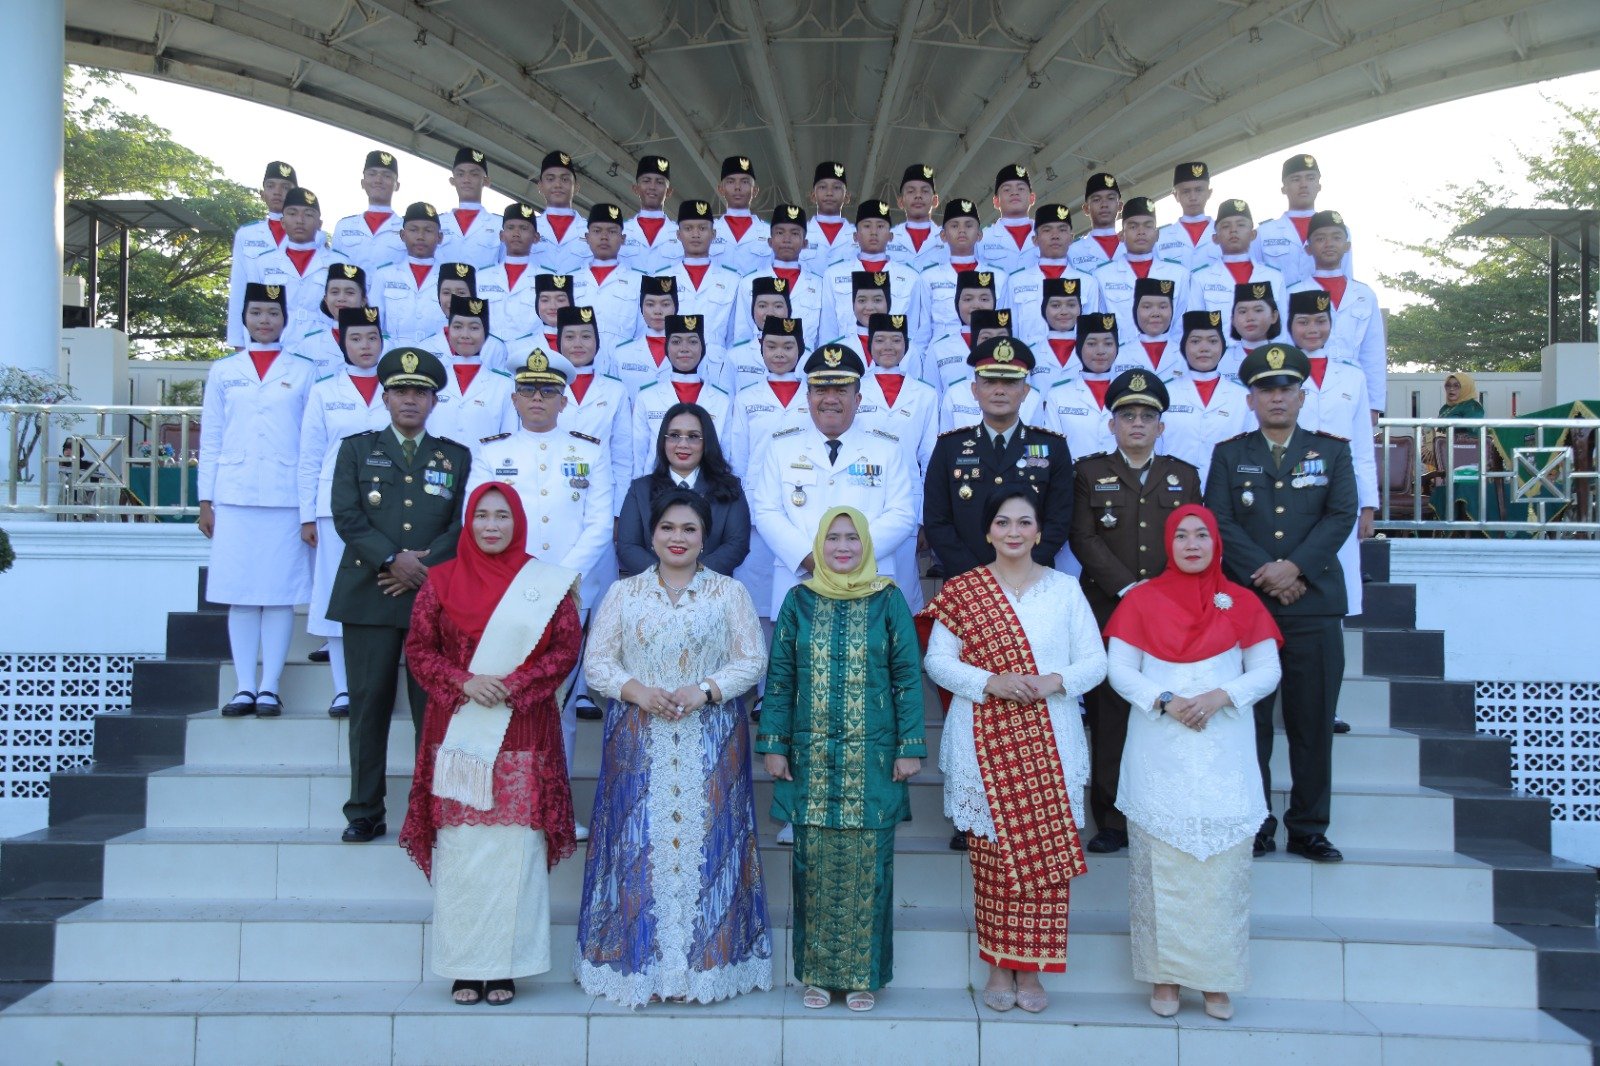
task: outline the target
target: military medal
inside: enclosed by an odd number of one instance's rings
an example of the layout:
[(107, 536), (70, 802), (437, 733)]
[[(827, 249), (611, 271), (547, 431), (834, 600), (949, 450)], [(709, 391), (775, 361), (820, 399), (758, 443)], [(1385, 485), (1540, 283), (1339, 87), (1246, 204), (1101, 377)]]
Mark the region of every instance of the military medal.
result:
[(1168, 473), (1166, 481), (1171, 487), (1178, 487), (1180, 483), (1179, 477), (1175, 474)]
[(806, 506), (807, 498), (806, 494), (802, 488), (796, 487), (792, 493), (790, 499), (793, 506), (798, 507)]
[(1247, 488), (1241, 494), (1240, 499), (1242, 504), (1247, 507), (1253, 506), (1255, 499), (1253, 492)]
[(381, 504), (382, 496), (378, 490), (374, 489), (368, 493), (367, 498), (369, 505), (376, 507)]
[(1113, 514), (1109, 502), (1104, 512), (1100, 519), (1100, 522), (1104, 528), (1110, 529), (1115, 527), (1118, 523), (1118, 518)]
[(958, 496), (964, 500), (970, 500), (973, 496), (973, 489), (968, 485), (962, 484), (958, 491)]
[(569, 479), (569, 484), (572, 488), (579, 489), (584, 489), (590, 486), (589, 480), (585, 477), (576, 477)]

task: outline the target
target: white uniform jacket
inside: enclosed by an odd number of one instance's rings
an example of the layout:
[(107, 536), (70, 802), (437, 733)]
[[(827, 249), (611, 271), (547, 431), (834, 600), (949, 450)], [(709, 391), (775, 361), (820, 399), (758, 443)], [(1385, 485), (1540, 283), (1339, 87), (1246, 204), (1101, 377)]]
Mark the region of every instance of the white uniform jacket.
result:
[[(932, 335), (929, 317), (929, 294), (918, 273), (904, 264), (888, 261), (884, 272), (888, 275), (890, 291), (889, 313), (906, 316), (910, 344), (917, 347), (926, 344)], [(867, 269), (858, 258), (852, 256), (833, 262), (823, 275), (823, 287), (829, 309), (824, 333), (831, 336), (856, 329), (856, 317), (853, 305), (852, 274)]]
[[(788, 292), (791, 317), (798, 318), (804, 326), (807, 352), (828, 337), (827, 327), (831, 309), (821, 276), (802, 269)], [(752, 312), (754, 280), (759, 277), (777, 277), (769, 260), (763, 266), (744, 275), (740, 280), (730, 319), (731, 342), (735, 343), (752, 338), (755, 334)]]
[[(1132, 337), (1138, 333), (1134, 315), (1133, 290), (1138, 277), (1125, 257), (1098, 269), (1095, 278), (1100, 288), (1104, 312), (1116, 314), (1119, 338)], [(1189, 305), (1187, 297), (1189, 274), (1181, 264), (1154, 258), (1150, 263), (1147, 277), (1173, 281), (1173, 324), (1181, 324), (1182, 315)]]
[[(1339, 357), (1353, 360), (1361, 369), (1366, 379), (1369, 400), (1375, 410), (1385, 410), (1388, 389), (1386, 326), (1375, 292), (1367, 284), (1349, 278), (1340, 302), (1332, 311), (1332, 329), (1326, 347), (1337, 352)], [(1291, 287), (1290, 292), (1323, 290), (1313, 276)]]
[(1110, 415), (1098, 402), (1083, 376), (1058, 381), (1045, 398), (1044, 428), (1055, 431), (1067, 439), (1071, 456), (1075, 459), (1116, 449), (1115, 439), (1110, 429)]
[(1182, 220), (1159, 228), (1154, 252), (1157, 258), (1180, 262), (1192, 271), (1220, 260), (1221, 250), (1214, 240), (1215, 222), (1211, 216), (1203, 216), (1199, 219), (1188, 220), (1204, 222), (1197, 239), (1192, 239)]
[(595, 372), (581, 402), (576, 397), (569, 383), (567, 390), (567, 404), (558, 418), (558, 428), (583, 433), (604, 442), (610, 457), (612, 476), (614, 513), (620, 514), (626, 493), (617, 489), (632, 482), (632, 402), (626, 386), (617, 378)]
[(766, 266), (772, 260), (772, 251), (768, 242), (770, 227), (766, 221), (747, 212), (742, 217), (749, 217), (749, 224), (741, 236), (736, 237), (725, 216), (720, 216), (715, 220), (713, 241), (709, 252), (713, 261), (730, 267), (742, 275)]
[(228, 335), (229, 344), (240, 348), (248, 343), (248, 334), (242, 322), (244, 284), (252, 282), (284, 288), (286, 320), (283, 337), (296, 337), (309, 330), (321, 316), (321, 308), (329, 265), (348, 261), (333, 253), (326, 245), (326, 234), (319, 232), (315, 239), (315, 246), (303, 275), (297, 270), (284, 250), (290, 243), (265, 249), (247, 261), (239, 287), (230, 293)]
[(476, 278), (476, 296), (489, 302), (490, 319), (494, 332), (502, 337), (515, 338), (544, 328), (537, 316), (535, 282), (536, 275), (543, 273), (559, 273), (535, 255), (531, 255), (513, 284), (504, 261), (478, 271)]
[(334, 335), (334, 322), (319, 313), (317, 322), (290, 343), (285, 343), (285, 350), (295, 355), (309, 359), (315, 364), (318, 379), (343, 370), (345, 363), (344, 355)]
[[(477, 357), (486, 370), (512, 371), (508, 346), (500, 337), (490, 334), (485, 337), (484, 345)], [(452, 350), (449, 344), (447, 331), (442, 329), (416, 345), (433, 353), (448, 367), (460, 359)]]
[(696, 287), (686, 266), (679, 261), (658, 273), (673, 278), (679, 316), (700, 316), (705, 319), (703, 330), (707, 344), (725, 347), (731, 343), (732, 324), (735, 317), (741, 315), (748, 319), (750, 310), (748, 302), (741, 309), (738, 303), (741, 278), (738, 272), (713, 260), (702, 274), (700, 285)]
[[(1258, 224), (1256, 238), (1251, 247), (1251, 255), (1257, 262), (1273, 267), (1282, 273), (1286, 283), (1291, 287), (1310, 276), (1315, 268), (1314, 260), (1305, 249), (1305, 243), (1290, 216), (1294, 215), (1309, 218), (1314, 211), (1286, 212), (1282, 215)], [(1342, 264), (1342, 272), (1348, 277), (1352, 272), (1352, 255), (1347, 251)]]
[[(1188, 309), (1193, 310), (1220, 311), (1225, 330), (1231, 322), (1236, 282), (1233, 274), (1220, 258), (1190, 273), (1188, 291)], [(1251, 283), (1265, 283), (1271, 286), (1272, 295), (1286, 330), (1288, 314), (1287, 298), (1289, 290), (1281, 273), (1273, 268), (1252, 262), (1250, 275), (1246, 280)], [(1174, 322), (1181, 331), (1181, 322), (1175, 317)]]
[(593, 258), (586, 241), (587, 223), (583, 215), (572, 213), (568, 215), (571, 220), (562, 236), (558, 238), (550, 221), (550, 209), (546, 208), (536, 219), (536, 229), (540, 241), (534, 245), (538, 258), (550, 265), (553, 273), (575, 274)]
[[(924, 345), (934, 338), (959, 329), (959, 319), (956, 307), (957, 270), (949, 265), (948, 261), (927, 267), (920, 273), (920, 280), (925, 291), (928, 311), (929, 332), (923, 341)], [(1007, 273), (980, 259), (976, 269), (981, 273), (991, 273), (996, 308), (1014, 308)]]
[(589, 264), (574, 272), (571, 299), (575, 306), (593, 307), (601, 344), (614, 347), (632, 339), (644, 328), (639, 309), (642, 274), (637, 271), (619, 263), (606, 276), (603, 282), (597, 282)]
[(1202, 401), (1199, 389), (1191, 374), (1187, 374), (1168, 383), (1169, 406), (1163, 417), (1164, 429), (1157, 445), (1158, 451), (1184, 460), (1197, 467), (1203, 488), (1208, 477), (1213, 448), (1217, 443), (1257, 428), (1257, 420), (1248, 407), (1246, 389), (1231, 378), (1219, 374), (1208, 402)]
[(452, 358), (443, 359), (446, 367), (446, 386), (437, 392), (436, 405), (427, 422), (427, 432), (454, 440), (474, 451), (482, 438), (516, 429), (520, 422), (511, 401), (514, 386), (510, 374), (503, 370), (495, 370), (480, 362), (478, 371), (465, 393), (460, 389), (454, 366), (463, 361)]
[(301, 426), (306, 405), (316, 375), (312, 361), (280, 351), (262, 380), (247, 349), (214, 361), (208, 372), (202, 407), (198, 485), (198, 500), (231, 505), (300, 509), (297, 470)]
[(1112, 262), (1120, 261), (1127, 255), (1119, 237), (1113, 254), (1108, 256), (1096, 236), (1118, 236), (1117, 231), (1113, 229), (1099, 230), (1092, 229), (1068, 245), (1067, 258), (1071, 268), (1083, 274), (1094, 275), (1103, 267)]
[(798, 386), (789, 403), (785, 406), (774, 391), (768, 378), (748, 384), (733, 398), (723, 450), (734, 473), (741, 479), (759, 475), (764, 457), (763, 450), (774, 434), (791, 426), (810, 427), (811, 421), (807, 398), (807, 385), (803, 375), (792, 375), (787, 379), (796, 381)]
[(925, 230), (919, 230), (925, 234), (919, 247), (912, 238), (910, 225), (903, 221), (892, 227), (891, 238), (886, 251), (890, 259), (907, 265), (919, 272), (935, 264), (949, 261), (949, 249), (942, 237), (941, 228), (937, 222), (930, 220)]
[(370, 282), (377, 269), (387, 263), (405, 259), (407, 252), (400, 235), (404, 216), (391, 210), (375, 231), (370, 228), (363, 213), (343, 217), (337, 221), (332, 234), (332, 248), (335, 253), (363, 268)]
[[(981, 262), (992, 264), (1005, 275), (1036, 263), (1038, 259), (1038, 247), (1033, 241), (1034, 226), (1031, 216), (1010, 220), (1020, 224), (1014, 227), (1007, 225), (1005, 220), (999, 218), (984, 228), (979, 242), (975, 249), (977, 257)], [(1020, 244), (1016, 236), (1020, 234), (1022, 238)]]
[(829, 240), (817, 217), (813, 216), (807, 222), (806, 244), (799, 254), (799, 260), (806, 270), (822, 275), (834, 264), (855, 257), (858, 249), (854, 239), (855, 228), (853, 223), (841, 217), (840, 226), (833, 239)]
[(463, 232), (456, 213), (459, 208), (440, 211), (438, 217), (442, 238), (435, 257), (441, 262), (461, 262), (470, 264), (477, 270), (483, 270), (495, 265), (501, 257), (503, 246), (500, 240), (501, 215), (486, 209), (481, 204), (472, 209), (476, 212)]
[(420, 344), (425, 339), (445, 326), (446, 318), (440, 307), (438, 291), (438, 260), (431, 261), (421, 283), (417, 282), (411, 268), (413, 261), (407, 257), (381, 267), (370, 283), (370, 302), (379, 308), (387, 343), (392, 346)]
[(269, 213), (266, 218), (244, 224), (236, 230), (233, 241), (230, 261), (228, 286), (230, 314), (228, 328), (228, 343), (236, 348), (243, 343), (235, 340), (243, 334), (235, 333), (234, 324), (239, 320), (238, 309), (234, 303), (234, 294), (243, 292), (249, 262), (257, 256), (277, 246), (278, 240), (272, 233), (269, 220), (281, 223), (281, 214)]
[[(1043, 266), (1035, 265), (1013, 272), (1007, 280), (1010, 301), (1008, 305), (1014, 312), (1013, 334), (1032, 347), (1043, 341), (1050, 330), (1043, 314), (1043, 286), (1046, 276)], [(1063, 278), (1076, 279), (1079, 283), (1080, 314), (1097, 313), (1103, 310), (1103, 299), (1098, 282), (1091, 276), (1075, 270), (1069, 265), (1056, 276)]]
[(310, 391), (302, 423), (298, 456), (298, 484), (300, 519), (304, 524), (322, 517), (331, 517), (331, 490), (335, 460), (344, 437), (386, 427), (392, 421), (384, 403), (381, 385), (374, 389), (371, 404), (366, 403), (346, 369), (342, 369), (317, 381)]
[[(1150, 371), (1167, 384), (1186, 374), (1188, 368), (1177, 340), (1166, 337), (1158, 338), (1148, 338), (1141, 335), (1135, 335), (1119, 347), (1110, 372), (1113, 378), (1128, 370), (1139, 370)], [(1159, 342), (1162, 346), (1154, 363), (1144, 344), (1147, 340), (1154, 344)]]
[(677, 235), (677, 223), (660, 211), (653, 215), (661, 220), (653, 241), (648, 238), (637, 214), (624, 222), (623, 229), (623, 244), (618, 254), (619, 261), (645, 274), (657, 274), (663, 272), (684, 255), (683, 249)]

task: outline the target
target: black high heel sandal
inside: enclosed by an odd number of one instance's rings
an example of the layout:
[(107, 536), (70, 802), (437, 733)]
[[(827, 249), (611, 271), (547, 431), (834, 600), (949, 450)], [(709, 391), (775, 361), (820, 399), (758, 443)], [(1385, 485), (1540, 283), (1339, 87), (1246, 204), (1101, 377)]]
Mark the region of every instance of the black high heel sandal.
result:
[[(485, 985), (484, 998), (487, 1003), (492, 1006), (502, 1006), (511, 1003), (515, 997), (515, 985), (512, 979), (487, 981)], [(509, 993), (502, 999), (493, 998), (496, 992), (502, 992)]]
[[(484, 981), (457, 980), (452, 984), (451, 995), (454, 1004), (464, 1006), (475, 1005), (483, 999), (484, 993)], [(470, 993), (470, 998), (462, 999), (461, 993)]]

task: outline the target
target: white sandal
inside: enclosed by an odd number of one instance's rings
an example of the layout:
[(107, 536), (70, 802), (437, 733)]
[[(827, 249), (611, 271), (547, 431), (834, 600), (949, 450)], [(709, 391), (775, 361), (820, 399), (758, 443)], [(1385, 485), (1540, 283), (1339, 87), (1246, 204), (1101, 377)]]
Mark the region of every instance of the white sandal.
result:
[(829, 990), (815, 986), (806, 985), (804, 990), (802, 1002), (805, 1007), (811, 1009), (824, 1009), (832, 1003), (832, 994)]
[(847, 994), (845, 1002), (848, 1009), (855, 1012), (869, 1012), (875, 1007), (875, 995), (869, 991), (854, 991)]

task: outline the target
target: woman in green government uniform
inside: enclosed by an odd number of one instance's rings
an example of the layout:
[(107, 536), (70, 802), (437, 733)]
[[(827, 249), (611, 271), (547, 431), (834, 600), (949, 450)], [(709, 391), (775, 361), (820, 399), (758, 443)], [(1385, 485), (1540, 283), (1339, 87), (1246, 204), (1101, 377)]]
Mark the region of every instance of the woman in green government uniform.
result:
[(804, 1006), (825, 1008), (841, 990), (851, 1011), (872, 1010), (875, 992), (892, 978), (893, 852), (896, 824), (911, 818), (906, 780), (918, 772), (926, 753), (920, 655), (913, 619), (903, 595), (889, 579), (878, 577), (867, 520), (853, 508), (838, 507), (823, 515), (814, 544), (812, 578), (788, 592), (775, 622), (760, 735), (756, 746), (775, 782), (772, 816), (795, 825), (792, 865), (794, 973), (804, 986)]

